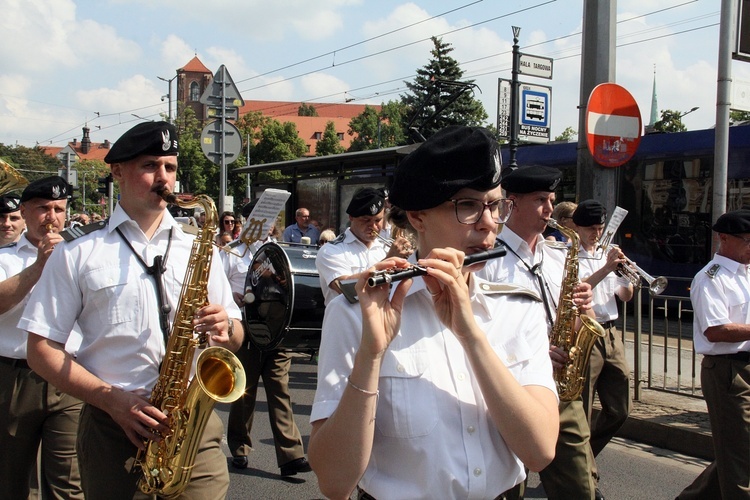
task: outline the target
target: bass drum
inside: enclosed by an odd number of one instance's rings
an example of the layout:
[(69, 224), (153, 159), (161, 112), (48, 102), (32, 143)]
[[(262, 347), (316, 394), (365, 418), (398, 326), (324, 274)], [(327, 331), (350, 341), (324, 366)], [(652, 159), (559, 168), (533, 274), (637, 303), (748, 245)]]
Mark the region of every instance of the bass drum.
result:
[(307, 246), (271, 242), (265, 244), (258, 249), (253, 258), (246, 277), (244, 302), (246, 329), (250, 341), (260, 350), (282, 349), (291, 350), (317, 350), (320, 344), (322, 323), (325, 309), (324, 300), (315, 263), (318, 248)]

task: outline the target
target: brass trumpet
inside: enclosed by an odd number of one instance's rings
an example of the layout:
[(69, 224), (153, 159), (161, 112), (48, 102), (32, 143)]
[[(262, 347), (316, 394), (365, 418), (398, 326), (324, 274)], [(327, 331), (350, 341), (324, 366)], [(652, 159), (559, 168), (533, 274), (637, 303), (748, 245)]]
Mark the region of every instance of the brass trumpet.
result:
[[(668, 284), (668, 279), (662, 276), (656, 277), (652, 276), (640, 267), (633, 261), (623, 254), (625, 264), (620, 264), (615, 272), (618, 275), (624, 277), (629, 280), (634, 287), (639, 287), (642, 279), (648, 284), (649, 291), (652, 296), (658, 295), (664, 292)], [(613, 248), (620, 248), (616, 245), (609, 245)]]

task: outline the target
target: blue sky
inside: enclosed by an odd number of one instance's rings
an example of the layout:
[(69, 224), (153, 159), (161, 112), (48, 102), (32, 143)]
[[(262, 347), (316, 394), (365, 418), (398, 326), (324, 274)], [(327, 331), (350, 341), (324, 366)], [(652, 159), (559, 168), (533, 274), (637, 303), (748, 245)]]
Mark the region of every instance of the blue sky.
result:
[[(452, 55), (460, 63), (466, 78), (475, 80), (481, 91), (475, 94), (492, 118), (497, 112), (497, 79), (511, 77), (512, 26), (519, 26), (521, 52), (554, 58), (553, 80), (521, 77), (527, 83), (552, 86), (552, 134), (557, 135), (569, 125), (577, 129), (581, 59), (582, 0), (419, 0), (412, 2), (388, 0), (208, 0), (0, 0), (3, 42), (0, 46), (0, 143), (59, 146), (81, 135), (81, 128), (88, 123), (94, 142), (113, 141), (139, 120), (132, 114), (151, 119), (166, 111), (167, 83), (157, 77), (170, 78), (196, 54), (212, 72), (225, 63), (244, 99), (337, 102), (379, 103), (396, 98), (406, 90), (403, 83), (430, 60), (431, 36), (439, 36), (454, 47)], [(618, 0), (616, 82), (628, 89), (638, 101), (645, 124), (650, 112), (654, 67), (656, 72), (659, 109), (697, 110), (682, 119), (689, 129), (709, 128), (714, 125), (715, 115), (720, 0)], [(734, 61), (733, 77), (750, 81), (749, 63)]]

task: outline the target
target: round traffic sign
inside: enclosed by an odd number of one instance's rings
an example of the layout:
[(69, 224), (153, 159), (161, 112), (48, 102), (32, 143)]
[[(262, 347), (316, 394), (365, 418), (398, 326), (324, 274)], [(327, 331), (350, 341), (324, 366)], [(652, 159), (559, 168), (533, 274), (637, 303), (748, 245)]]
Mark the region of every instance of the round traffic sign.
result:
[(594, 88), (588, 100), (586, 116), (586, 137), (589, 150), (598, 163), (606, 167), (616, 167), (622, 165), (632, 158), (641, 140), (642, 122), (639, 108), (633, 96), (623, 87), (614, 83), (602, 83)]

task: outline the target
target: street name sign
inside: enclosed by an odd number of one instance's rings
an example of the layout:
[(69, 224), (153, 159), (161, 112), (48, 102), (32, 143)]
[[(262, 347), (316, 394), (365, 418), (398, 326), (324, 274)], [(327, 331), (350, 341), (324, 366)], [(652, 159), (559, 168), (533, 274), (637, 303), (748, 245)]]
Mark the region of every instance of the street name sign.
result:
[(548, 79), (552, 79), (553, 59), (545, 57), (521, 53), (519, 53), (519, 65), (518, 70), (521, 74)]

